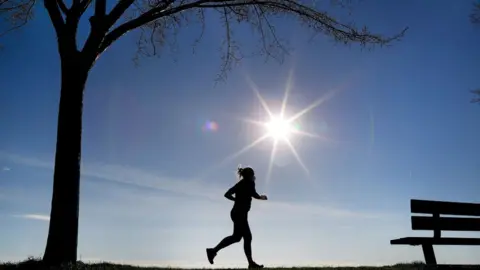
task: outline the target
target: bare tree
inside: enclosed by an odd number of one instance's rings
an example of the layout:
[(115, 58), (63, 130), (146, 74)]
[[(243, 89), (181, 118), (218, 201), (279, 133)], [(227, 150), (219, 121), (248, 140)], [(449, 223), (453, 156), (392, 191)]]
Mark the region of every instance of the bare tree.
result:
[(476, 96), (472, 98), (471, 102), (474, 103), (479, 103), (480, 105), (480, 89), (475, 89), (477, 90), (472, 90), (471, 93), (472, 93)]
[[(470, 19), (473, 24), (480, 24), (480, 0), (474, 2), (472, 11), (470, 15)], [(472, 98), (471, 102), (474, 103), (480, 103), (480, 89), (470, 91), (476, 96)]]
[[(198, 23), (204, 30), (206, 11), (209, 10), (208, 16), (217, 16), (225, 31), (225, 39), (222, 56), (223, 63), (220, 74), (224, 74), (243, 54), (233, 38), (232, 30), (235, 25), (250, 24), (258, 36), (261, 46), (260, 51), (267, 55), (278, 59), (287, 53), (284, 45), (277, 36), (277, 30), (272, 20), (276, 17), (290, 17), (311, 30), (313, 34), (322, 34), (328, 36), (341, 43), (367, 45), (385, 45), (403, 36), (406, 29), (393, 36), (387, 37), (372, 33), (365, 27), (358, 28), (352, 24), (340, 22), (314, 5), (314, 1), (290, 0), (118, 0), (112, 8), (107, 10), (107, 0), (73, 0), (67, 3), (62, 0), (44, 0), (43, 4), (48, 13), (56, 33), (61, 66), (61, 82), (55, 162), (49, 232), (43, 261), (51, 265), (56, 265), (66, 262), (75, 262), (77, 258), (80, 170), (82, 125), (83, 94), (90, 70), (100, 55), (117, 40), (134, 29), (140, 29), (139, 53), (145, 55), (156, 54), (158, 48), (171, 40), (174, 34), (187, 23)], [(37, 0), (0, 0), (0, 15), (9, 20), (11, 26), (7, 32), (24, 25), (32, 16), (32, 10)], [(77, 30), (80, 19), (90, 7), (94, 14), (89, 18), (90, 30), (87, 40), (80, 49), (77, 45)], [(336, 0), (332, 2), (344, 6), (344, 1)]]
[(472, 11), (470, 15), (470, 19), (472, 23), (480, 23), (480, 1), (477, 1), (473, 3), (473, 7)]

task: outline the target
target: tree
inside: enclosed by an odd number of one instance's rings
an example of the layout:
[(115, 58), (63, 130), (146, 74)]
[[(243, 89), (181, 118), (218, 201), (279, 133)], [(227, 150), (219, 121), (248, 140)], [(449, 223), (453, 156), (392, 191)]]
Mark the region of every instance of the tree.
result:
[(474, 103), (479, 103), (480, 105), (480, 89), (476, 89), (478, 90), (472, 90), (471, 93), (472, 93), (476, 96), (472, 98), (471, 102)]
[[(470, 15), (471, 22), (474, 24), (480, 24), (480, 1), (478, 1), (473, 4), (473, 9), (471, 14)], [(480, 103), (480, 88), (478, 89), (470, 91), (476, 96), (470, 101), (473, 103)]]
[[(345, 44), (354, 43), (364, 45), (385, 45), (403, 36), (406, 29), (393, 36), (389, 37), (371, 33), (366, 27), (358, 28), (352, 24), (342, 23), (318, 8), (311, 2), (296, 0), (118, 0), (108, 12), (106, 0), (72, 0), (70, 4), (60, 0), (43, 0), (44, 8), (48, 13), (56, 33), (58, 50), (61, 64), (61, 83), (52, 199), (48, 237), (43, 261), (51, 265), (56, 265), (66, 262), (75, 262), (77, 258), (80, 172), (83, 97), (85, 85), (92, 67), (101, 54), (107, 50), (115, 41), (132, 30), (141, 29), (139, 50), (145, 52), (143, 44), (151, 45), (155, 54), (156, 47), (165, 43), (168, 33), (174, 32), (185, 24), (194, 21), (205, 27), (205, 19), (207, 9), (218, 16), (225, 29), (225, 42), (221, 74), (225, 74), (234, 62), (240, 59), (240, 48), (236, 46), (231, 34), (234, 24), (250, 24), (259, 36), (262, 46), (261, 52), (269, 56), (276, 58), (288, 52), (277, 37), (275, 25), (271, 21), (272, 17), (285, 16), (292, 17), (317, 34), (323, 34)], [(12, 26), (7, 32), (22, 26), (30, 20), (36, 0), (0, 0), (0, 14), (9, 20)], [(87, 39), (82, 48), (77, 47), (76, 35), (80, 19), (90, 7), (94, 15), (89, 18), (90, 31)], [(332, 0), (335, 4), (345, 5), (341, 0)]]
[(470, 15), (470, 19), (472, 23), (480, 23), (480, 1), (477, 1), (473, 3), (473, 7), (472, 11)]

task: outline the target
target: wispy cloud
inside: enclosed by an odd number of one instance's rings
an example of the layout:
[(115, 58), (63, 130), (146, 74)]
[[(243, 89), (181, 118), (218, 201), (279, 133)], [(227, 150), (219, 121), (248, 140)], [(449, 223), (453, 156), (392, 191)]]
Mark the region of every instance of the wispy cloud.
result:
[(24, 214), (20, 215), (14, 215), (15, 217), (20, 218), (33, 220), (48, 221), (50, 220), (50, 217), (48, 215), (36, 214)]
[(2, 171), (9, 171), (12, 170), (8, 167), (4, 166), (2, 169)]
[[(190, 180), (174, 179), (167, 177), (161, 177), (154, 173), (127, 166), (111, 164), (103, 164), (99, 163), (93, 164), (89, 164), (81, 163), (81, 173), (83, 177), (92, 177), (103, 180), (149, 188), (178, 193), (186, 195), (200, 196), (215, 199), (219, 194), (215, 190), (216, 188), (198, 180)], [(6, 159), (14, 163), (37, 168), (53, 169), (53, 162), (47, 162), (38, 158), (25, 157), (20, 155), (13, 154), (0, 151), (0, 158)]]
[[(381, 213), (371, 213), (359, 211), (354, 211), (346, 209), (334, 208), (332, 207), (319, 205), (311, 203), (296, 203), (275, 201), (273, 203), (265, 204), (261, 206), (263, 208), (281, 211), (282, 212), (288, 211), (289, 212), (293, 212), (299, 214), (305, 214), (323, 216), (327, 216), (339, 218), (363, 218), (374, 219), (387, 218), (387, 214)], [(391, 219), (393, 216), (388, 215)]]
[(2, 158), (14, 163), (34, 167), (49, 168), (53, 168), (53, 162), (47, 162), (43, 160), (36, 158), (31, 158), (9, 153), (2, 151), (0, 151), (0, 159)]
[[(168, 177), (160, 176), (156, 173), (150, 172), (133, 167), (110, 164), (97, 164), (82, 164), (81, 171), (83, 177), (94, 178), (114, 183), (118, 183), (156, 190), (170, 192), (178, 194), (205, 198), (211, 200), (220, 200), (219, 194), (223, 194), (224, 190), (219, 187), (199, 180), (181, 179), (176, 179)], [(312, 203), (300, 203), (273, 201), (269, 201), (269, 203), (264, 205), (265, 209), (277, 209), (281, 211), (289, 211), (313, 215), (328, 216), (340, 218), (390, 218), (393, 216), (382, 213), (368, 213), (317, 205)], [(21, 156), (0, 151), (0, 159), (3, 158), (15, 163), (28, 166), (49, 169), (53, 169), (53, 163), (44, 161), (40, 159)]]
[(219, 192), (223, 192), (219, 188), (207, 183), (198, 180), (182, 179), (175, 179), (168, 177), (163, 177), (154, 173), (128, 166), (124, 166), (108, 164), (84, 164), (82, 167), (82, 175), (88, 177), (93, 177), (99, 179), (120, 183), (155, 189), (180, 194), (192, 196), (197, 196), (215, 200), (218, 196)]

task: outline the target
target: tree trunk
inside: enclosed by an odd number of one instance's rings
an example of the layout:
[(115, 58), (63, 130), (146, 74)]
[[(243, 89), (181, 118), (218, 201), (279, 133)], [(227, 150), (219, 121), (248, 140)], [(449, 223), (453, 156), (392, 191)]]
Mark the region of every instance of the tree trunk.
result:
[(71, 50), (67, 53), (61, 51), (61, 88), (58, 117), (56, 151), (50, 219), (48, 237), (43, 260), (47, 265), (59, 265), (63, 263), (76, 262), (77, 258), (78, 226), (80, 187), (80, 171), (82, 124), (83, 94), (90, 66), (83, 63), (80, 53), (75, 50)]

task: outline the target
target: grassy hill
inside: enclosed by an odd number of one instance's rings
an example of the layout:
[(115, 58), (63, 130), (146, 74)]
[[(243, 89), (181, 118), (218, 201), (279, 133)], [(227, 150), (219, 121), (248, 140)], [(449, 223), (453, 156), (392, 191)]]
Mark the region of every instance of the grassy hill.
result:
[[(126, 265), (112, 264), (107, 262), (101, 263), (88, 263), (78, 262), (77, 264), (65, 265), (59, 268), (48, 268), (42, 265), (41, 260), (35, 259), (28, 259), (21, 262), (14, 262), (0, 263), (0, 270), (24, 270), (36, 269), (40, 270), (47, 269), (59, 269), (98, 270), (169, 270), (173, 270), (176, 268), (154, 267), (145, 267)], [(401, 263), (396, 265), (375, 267), (371, 266), (351, 267), (312, 267), (304, 268), (306, 267), (290, 268), (264, 268), (270, 270), (355, 270), (410, 270), (437, 269), (437, 268), (427, 267), (424, 263), (418, 262), (414, 262), (412, 263)], [(438, 268), (443, 269), (453, 269), (457, 270), (464, 269), (480, 269), (480, 266), (443, 266)], [(207, 267), (202, 269), (208, 269)]]

